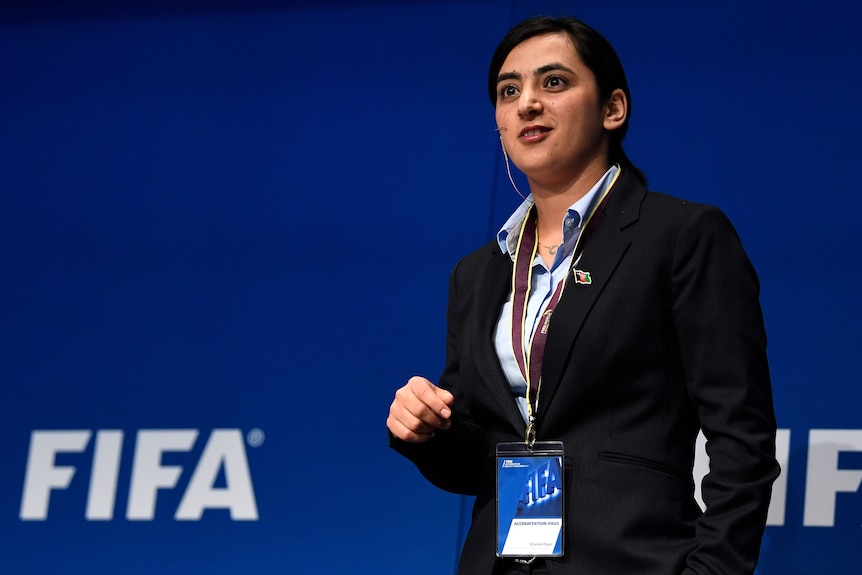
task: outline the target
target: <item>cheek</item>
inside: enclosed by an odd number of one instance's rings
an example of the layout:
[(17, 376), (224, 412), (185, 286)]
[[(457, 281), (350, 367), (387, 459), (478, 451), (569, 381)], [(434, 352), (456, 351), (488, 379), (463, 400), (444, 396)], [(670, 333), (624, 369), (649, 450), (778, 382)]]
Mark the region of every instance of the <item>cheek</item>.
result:
[(517, 139), (514, 127), (509, 125), (514, 123), (508, 121), (504, 115), (498, 114), (496, 116), (497, 134), (506, 146), (510, 146), (513, 140)]
[(506, 124), (504, 113), (498, 108), (495, 112), (495, 122), (498, 129), (502, 132)]

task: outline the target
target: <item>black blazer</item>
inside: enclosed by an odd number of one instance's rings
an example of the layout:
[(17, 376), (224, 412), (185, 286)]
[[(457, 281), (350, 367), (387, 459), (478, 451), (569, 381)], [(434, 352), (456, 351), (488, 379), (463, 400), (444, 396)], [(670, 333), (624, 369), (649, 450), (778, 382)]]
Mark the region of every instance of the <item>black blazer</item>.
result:
[[(564, 557), (547, 561), (549, 573), (595, 575), (749, 574), (755, 569), (773, 482), (779, 471), (774, 455), (775, 424), (757, 277), (729, 220), (718, 209), (647, 191), (631, 172), (623, 171), (610, 193), (608, 203), (577, 267), (590, 273), (591, 284), (568, 283), (549, 327), (537, 418), (538, 440), (562, 440), (565, 445), (566, 536)], [(452, 273), (448, 308), (447, 362), (438, 384), (455, 394), (453, 426), (426, 444), (408, 444), (389, 437), (393, 447), (413, 461), (430, 481), (444, 490), (476, 496), (471, 527), (460, 559), (459, 575), (491, 575), (495, 564), (495, 447), (498, 442), (523, 440), (525, 426), (494, 350), (492, 335), (502, 306), (511, 290), (512, 260), (492, 242), (461, 260)], [(707, 509), (703, 514), (694, 501), (692, 473), (695, 437), (701, 427), (706, 435), (711, 470), (701, 486)]]

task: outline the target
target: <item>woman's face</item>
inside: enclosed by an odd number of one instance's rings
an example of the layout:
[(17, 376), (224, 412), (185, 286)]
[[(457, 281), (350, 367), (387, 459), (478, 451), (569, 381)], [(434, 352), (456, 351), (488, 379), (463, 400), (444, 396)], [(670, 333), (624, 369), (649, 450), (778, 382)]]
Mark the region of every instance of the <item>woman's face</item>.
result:
[(597, 179), (608, 167), (608, 134), (605, 128), (607, 108), (600, 99), (594, 74), (584, 65), (567, 34), (549, 34), (526, 39), (509, 53), (500, 70), (497, 83), (496, 120), (505, 149), (515, 164), (535, 184), (550, 186), (566, 185), (581, 176), (598, 171)]

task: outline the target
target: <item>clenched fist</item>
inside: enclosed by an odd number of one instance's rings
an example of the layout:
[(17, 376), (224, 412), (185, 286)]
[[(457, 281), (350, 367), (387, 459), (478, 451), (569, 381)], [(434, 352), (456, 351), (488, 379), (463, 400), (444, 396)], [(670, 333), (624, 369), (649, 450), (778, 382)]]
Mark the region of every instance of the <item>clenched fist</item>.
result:
[(424, 377), (414, 376), (402, 387), (396, 391), (395, 398), (391, 405), (387, 426), (392, 435), (401, 440), (414, 443), (421, 443), (432, 439), (436, 431), (448, 429), (451, 425), (451, 407), (455, 399), (451, 393), (436, 386)]

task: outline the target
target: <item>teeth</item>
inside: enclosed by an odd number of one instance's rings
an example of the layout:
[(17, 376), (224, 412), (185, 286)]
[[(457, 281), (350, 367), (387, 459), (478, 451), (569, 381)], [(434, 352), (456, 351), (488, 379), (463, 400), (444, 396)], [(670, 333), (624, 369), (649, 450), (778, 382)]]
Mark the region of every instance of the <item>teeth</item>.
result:
[(539, 129), (533, 129), (535, 130), (530, 130), (526, 132), (524, 132), (523, 136), (526, 137), (537, 135), (543, 132), (543, 130)]

